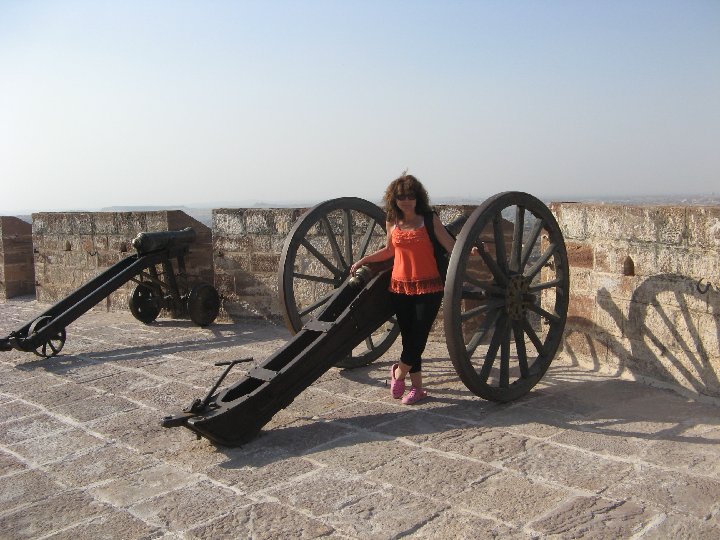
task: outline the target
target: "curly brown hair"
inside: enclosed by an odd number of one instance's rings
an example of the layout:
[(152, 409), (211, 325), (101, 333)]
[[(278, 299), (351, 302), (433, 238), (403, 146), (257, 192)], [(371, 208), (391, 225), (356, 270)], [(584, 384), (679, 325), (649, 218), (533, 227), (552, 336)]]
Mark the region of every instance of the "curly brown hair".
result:
[(416, 206), (415, 210), (417, 214), (424, 214), (432, 211), (426, 189), (418, 179), (412, 175), (404, 173), (399, 177), (392, 181), (386, 189), (383, 200), (388, 222), (395, 222), (399, 219), (403, 219), (403, 213), (397, 205), (396, 200), (397, 195), (414, 194), (416, 198)]

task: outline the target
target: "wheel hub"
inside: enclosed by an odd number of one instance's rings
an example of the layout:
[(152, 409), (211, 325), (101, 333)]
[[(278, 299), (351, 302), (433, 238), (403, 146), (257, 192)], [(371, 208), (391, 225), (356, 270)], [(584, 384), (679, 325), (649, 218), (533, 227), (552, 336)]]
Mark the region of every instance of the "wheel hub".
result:
[(508, 315), (512, 320), (520, 320), (524, 318), (526, 314), (528, 304), (532, 302), (532, 295), (529, 295), (528, 292), (530, 281), (520, 274), (517, 274), (510, 277), (506, 291), (506, 307)]

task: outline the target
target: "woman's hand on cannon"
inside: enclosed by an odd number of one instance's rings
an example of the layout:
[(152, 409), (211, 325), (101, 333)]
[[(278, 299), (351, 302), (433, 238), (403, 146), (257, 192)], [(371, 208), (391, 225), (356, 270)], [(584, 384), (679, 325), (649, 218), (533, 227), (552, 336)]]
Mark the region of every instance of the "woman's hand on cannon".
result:
[(350, 270), (350, 274), (351, 276), (355, 274), (355, 273), (361, 266), (365, 265), (364, 258), (362, 258), (357, 261), (351, 265)]

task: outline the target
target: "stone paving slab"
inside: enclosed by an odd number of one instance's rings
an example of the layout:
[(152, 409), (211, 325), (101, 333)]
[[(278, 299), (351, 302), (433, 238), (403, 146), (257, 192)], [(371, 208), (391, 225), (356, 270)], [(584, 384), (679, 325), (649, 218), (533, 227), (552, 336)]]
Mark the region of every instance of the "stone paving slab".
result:
[[(93, 310), (69, 326), (63, 354), (49, 360), (16, 351), (0, 353), (0, 539), (70, 539), (363, 538), (720, 538), (720, 405), (714, 401), (699, 402), (672, 391), (583, 370), (560, 354), (537, 388), (512, 404), (496, 404), (476, 398), (459, 382), (442, 343), (430, 343), (424, 372), (431, 399), (410, 408), (389, 396), (386, 374), (399, 353), (397, 344), (371, 366), (350, 371), (332, 369), (271, 420), (258, 438), (240, 448), (218, 447), (182, 428), (162, 429), (160, 420), (205, 394), (220, 372), (213, 362), (248, 357), (260, 362), (290, 339), (285, 328), (263, 321), (220, 322), (202, 330), (187, 321), (164, 319), (147, 326), (135, 321), (129, 313)], [(22, 297), (0, 303), (0, 335), (5, 336), (48, 307)], [(228, 385), (242, 375), (240, 371), (231, 375)]]

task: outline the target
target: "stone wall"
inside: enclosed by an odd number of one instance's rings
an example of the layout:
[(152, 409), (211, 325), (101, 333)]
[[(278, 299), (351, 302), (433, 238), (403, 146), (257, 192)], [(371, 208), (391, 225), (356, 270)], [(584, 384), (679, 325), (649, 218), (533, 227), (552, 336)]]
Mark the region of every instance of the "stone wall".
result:
[[(280, 322), (283, 318), (278, 283), (280, 259), (285, 241), (295, 222), (307, 209), (289, 209), (217, 209), (213, 211), (213, 229), (215, 284), (223, 299), (224, 314), (231, 317), (261, 317)], [(464, 213), (470, 213), (475, 207), (456, 205), (436, 206), (443, 222), (447, 223)], [(308, 238), (317, 248), (331, 258), (330, 251), (322, 231), (309, 231)], [(365, 231), (364, 225), (361, 221), (353, 232), (354, 246)], [(332, 224), (336, 230), (338, 244), (342, 246), (342, 236), (339, 232), (339, 224)], [(377, 247), (381, 247), (385, 241), (385, 235), (379, 233)], [(317, 298), (318, 291), (313, 291)]]
[[(562, 350), (578, 363), (597, 370), (681, 386), (696, 394), (720, 397), (720, 207), (640, 206), (564, 203), (550, 205), (565, 235), (571, 274), (570, 308)], [(133, 251), (131, 241), (138, 232), (175, 230), (191, 225), (198, 233), (198, 241), (192, 245), (188, 266), (191, 278), (214, 283), (223, 300), (222, 317), (261, 317), (280, 322), (283, 314), (278, 287), (279, 264), (285, 240), (304, 209), (218, 209), (213, 212), (212, 238), (210, 229), (181, 212), (99, 213), (34, 213), (32, 230), (35, 250), (35, 280), (38, 300), (52, 304)], [(111, 295), (103, 307), (126, 309), (131, 284)], [(439, 206), (444, 223), (475, 208), (467, 206)], [(327, 237), (315, 230), (308, 237), (321, 250), (328, 250)], [(432, 339), (443, 340), (441, 324), (437, 324)], [(11, 230), (3, 217), (3, 238)], [(3, 280), (7, 282), (7, 263)], [(354, 238), (363, 231), (353, 231)]]
[(570, 310), (565, 336), (564, 351), (581, 364), (598, 370), (681, 386), (695, 394), (720, 397), (720, 207), (644, 206), (562, 203), (554, 203), (551, 208), (557, 217), (566, 239), (571, 272)]
[[(122, 259), (136, 253), (132, 245), (133, 238), (140, 232), (171, 231), (191, 227), (197, 232), (197, 239), (190, 247), (190, 253), (185, 262), (189, 282), (202, 281), (213, 283), (212, 248), (212, 233), (209, 228), (181, 211), (152, 211), (148, 212), (96, 212), (40, 213), (33, 214), (32, 234), (35, 256), (35, 270), (37, 299), (42, 302), (55, 303)], [(107, 297), (102, 305), (107, 309), (128, 309), (128, 297), (135, 286), (134, 282), (129, 282)]]
[(306, 209), (245, 209), (213, 209), (213, 258), (215, 270), (215, 285), (223, 300), (223, 314), (230, 317), (249, 317), (268, 318), (278, 321), (282, 318), (278, 295), (278, 267), (284, 241), (294, 223)]
[(17, 296), (35, 293), (32, 235), (32, 228), (30, 224), (15, 217), (3, 216), (0, 219), (0, 297), (5, 299)]

